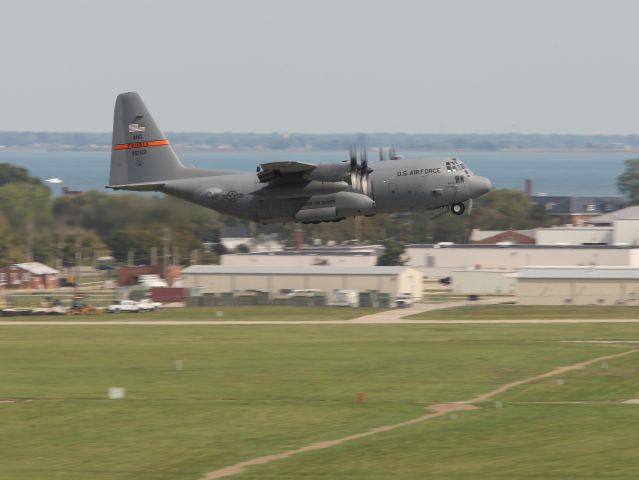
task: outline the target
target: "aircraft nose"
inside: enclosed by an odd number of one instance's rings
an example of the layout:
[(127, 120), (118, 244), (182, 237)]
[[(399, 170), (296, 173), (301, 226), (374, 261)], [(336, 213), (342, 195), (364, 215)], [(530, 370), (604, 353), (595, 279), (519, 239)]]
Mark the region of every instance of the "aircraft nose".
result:
[(471, 198), (476, 198), (490, 191), (492, 187), (492, 184), (488, 178), (479, 176), (473, 176), (470, 178), (469, 193)]

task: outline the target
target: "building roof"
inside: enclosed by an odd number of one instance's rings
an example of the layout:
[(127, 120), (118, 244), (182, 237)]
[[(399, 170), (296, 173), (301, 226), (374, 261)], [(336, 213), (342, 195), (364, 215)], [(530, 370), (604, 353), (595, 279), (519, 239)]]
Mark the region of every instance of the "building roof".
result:
[(639, 268), (622, 266), (614, 267), (594, 267), (584, 266), (566, 267), (545, 266), (541, 267), (526, 267), (520, 270), (519, 274), (517, 274), (517, 278), (522, 279), (639, 279)]
[(536, 232), (534, 229), (524, 230), (490, 230), (472, 229), (469, 240), (472, 241), (481, 241), (493, 237), (497, 236), (504, 233), (514, 233), (522, 235), (535, 239)]
[(639, 249), (639, 245), (608, 245), (560, 245), (556, 244), (552, 245), (542, 244), (511, 244), (507, 245), (491, 244), (408, 244), (405, 248), (430, 249), (446, 248), (453, 249), (472, 249), (476, 250), (487, 249), (512, 249), (523, 250), (530, 249), (534, 250), (553, 249), (595, 249), (600, 250), (623, 249)]
[(28, 263), (24, 263), (14, 264), (14, 266), (18, 267), (34, 275), (49, 275), (53, 274), (56, 275), (60, 273), (59, 271), (41, 263), (37, 262), (30, 262)]
[(344, 250), (337, 248), (330, 250), (314, 250), (316, 249), (309, 250), (303, 249), (298, 252), (293, 250), (289, 250), (268, 252), (256, 252), (244, 253), (224, 254), (227, 255), (251, 257), (276, 256), (295, 256), (299, 257), (310, 256), (328, 257), (339, 256), (378, 256), (378, 251), (372, 249), (366, 250)]
[(224, 274), (228, 275), (239, 274), (268, 275), (397, 275), (413, 267), (406, 266), (383, 266), (361, 267), (343, 267), (323, 266), (301, 267), (281, 267), (259, 266), (230, 266), (208, 265), (193, 265), (183, 270), (182, 274)]
[(543, 205), (549, 215), (568, 215), (572, 214), (587, 215), (595, 215), (606, 214), (622, 208), (626, 203), (625, 197), (585, 197), (553, 196), (539, 195), (530, 197), (531, 201), (537, 205)]
[(598, 217), (591, 220), (588, 223), (595, 225), (610, 225), (616, 220), (639, 219), (639, 206), (631, 206), (624, 208), (620, 209), (613, 212), (598, 216)]

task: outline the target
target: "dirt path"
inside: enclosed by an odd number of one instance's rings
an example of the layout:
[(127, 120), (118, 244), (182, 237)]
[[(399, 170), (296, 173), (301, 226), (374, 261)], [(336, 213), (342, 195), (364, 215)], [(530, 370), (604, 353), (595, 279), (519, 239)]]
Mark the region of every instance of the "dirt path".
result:
[(529, 377), (503, 385), (491, 391), (461, 402), (437, 404), (428, 407), (431, 412), (399, 423), (374, 428), (363, 432), (340, 438), (311, 444), (295, 449), (285, 451), (280, 453), (258, 457), (206, 473), (201, 480), (214, 480), (243, 472), (246, 467), (267, 464), (277, 460), (285, 459), (297, 454), (333, 447), (348, 442), (419, 423), (442, 416), (455, 411), (473, 410), (477, 408), (474, 403), (483, 402), (488, 400), (496, 395), (518, 386), (584, 368), (591, 364), (616, 358), (639, 352), (638, 348), (619, 353), (595, 358), (575, 364), (556, 368), (545, 373)]

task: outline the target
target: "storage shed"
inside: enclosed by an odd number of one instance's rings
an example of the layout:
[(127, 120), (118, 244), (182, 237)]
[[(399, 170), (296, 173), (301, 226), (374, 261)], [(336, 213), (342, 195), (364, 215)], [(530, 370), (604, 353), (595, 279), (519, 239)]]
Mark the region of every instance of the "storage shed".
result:
[(550, 267), (525, 267), (517, 275), (517, 303), (527, 305), (639, 305), (639, 267)]

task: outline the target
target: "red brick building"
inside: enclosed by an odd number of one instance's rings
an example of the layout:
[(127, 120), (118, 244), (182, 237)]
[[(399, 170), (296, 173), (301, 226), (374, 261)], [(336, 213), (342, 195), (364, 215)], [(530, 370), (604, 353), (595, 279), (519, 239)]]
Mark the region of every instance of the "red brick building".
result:
[(29, 263), (22, 263), (0, 268), (0, 286), (5, 286), (6, 288), (27, 289), (42, 289), (57, 288), (59, 271), (38, 262), (31, 262)]

